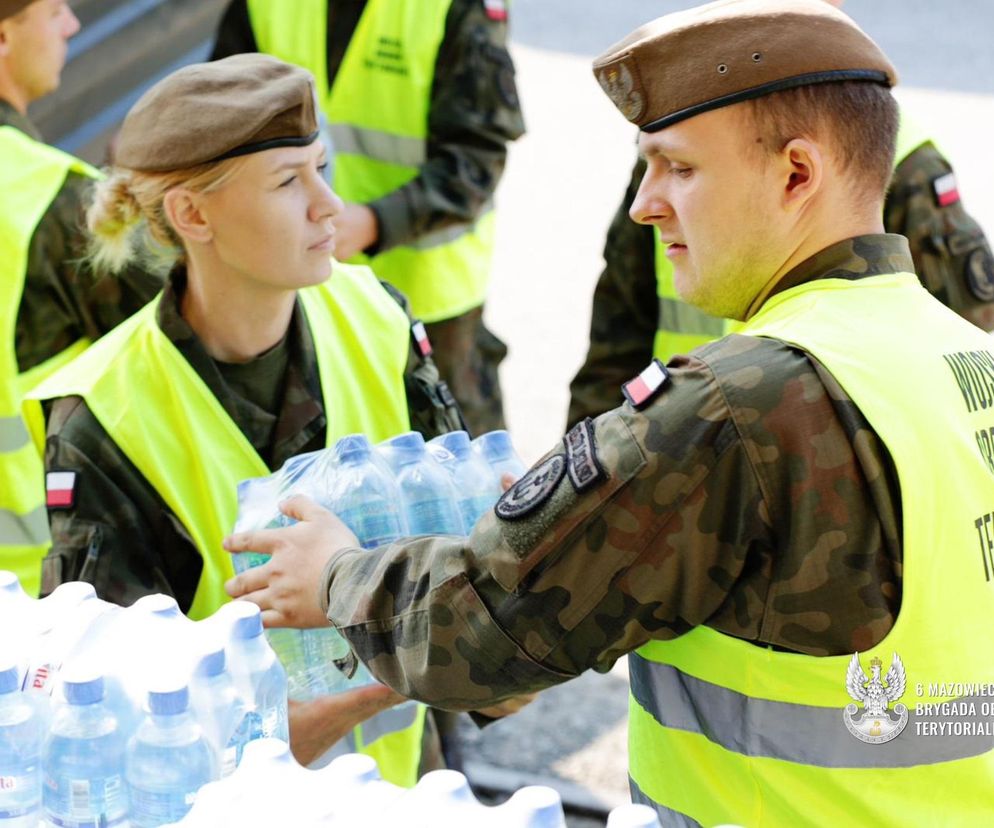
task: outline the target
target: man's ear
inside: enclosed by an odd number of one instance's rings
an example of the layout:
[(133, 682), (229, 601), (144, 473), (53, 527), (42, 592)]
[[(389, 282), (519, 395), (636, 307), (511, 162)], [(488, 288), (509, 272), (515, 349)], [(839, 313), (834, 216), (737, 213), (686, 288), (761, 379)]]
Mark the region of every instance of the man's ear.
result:
[(805, 207), (822, 188), (825, 169), (825, 158), (821, 149), (816, 142), (802, 138), (795, 138), (788, 142), (780, 152), (781, 168), (784, 174), (783, 189), (783, 203), (785, 208), (792, 211), (797, 211)]
[(170, 223), (178, 235), (184, 240), (202, 244), (210, 242), (213, 237), (213, 230), (203, 210), (203, 195), (180, 187), (176, 187), (168, 191), (164, 197), (163, 208)]

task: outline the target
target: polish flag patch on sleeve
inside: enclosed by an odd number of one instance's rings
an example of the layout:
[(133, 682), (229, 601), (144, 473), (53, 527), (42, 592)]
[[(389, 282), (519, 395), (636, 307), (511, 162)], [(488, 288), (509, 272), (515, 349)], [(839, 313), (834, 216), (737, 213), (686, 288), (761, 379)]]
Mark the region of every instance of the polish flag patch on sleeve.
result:
[(937, 204), (941, 207), (946, 207), (960, 201), (960, 195), (955, 174), (951, 172), (933, 180), (932, 185)]
[(412, 338), (416, 349), (423, 359), (433, 355), (433, 349), (427, 334), (424, 324), (419, 321), (413, 324), (411, 328)]
[(508, 10), (506, 0), (484, 0), (484, 5), (487, 17), (491, 20), (497, 22), (506, 22), (508, 18)]
[(61, 509), (68, 509), (73, 507), (75, 499), (75, 489), (77, 476), (76, 472), (66, 471), (53, 471), (46, 474), (46, 504), (48, 508)]
[(622, 390), (625, 397), (636, 410), (641, 410), (656, 397), (669, 380), (669, 375), (662, 363), (657, 359), (653, 359), (649, 366), (636, 377), (622, 386)]

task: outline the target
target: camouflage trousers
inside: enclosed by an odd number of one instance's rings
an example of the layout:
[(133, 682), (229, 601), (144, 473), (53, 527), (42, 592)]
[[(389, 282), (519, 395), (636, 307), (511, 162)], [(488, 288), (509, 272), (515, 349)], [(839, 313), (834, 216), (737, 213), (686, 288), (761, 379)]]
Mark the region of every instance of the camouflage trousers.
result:
[(428, 324), (425, 327), (434, 350), (433, 357), (442, 380), (446, 382), (460, 407), (471, 434), (476, 436), (492, 430), (505, 428), (501, 391), (497, 368), (507, 353), (507, 346), (483, 324), (483, 306), (456, 317)]

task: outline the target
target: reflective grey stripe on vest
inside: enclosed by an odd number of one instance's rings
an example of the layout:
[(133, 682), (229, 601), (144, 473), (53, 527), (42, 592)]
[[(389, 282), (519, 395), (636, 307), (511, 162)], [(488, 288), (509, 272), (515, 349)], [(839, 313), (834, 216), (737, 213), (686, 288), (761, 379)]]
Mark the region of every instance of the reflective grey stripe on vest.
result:
[(0, 509), (0, 546), (32, 546), (47, 545), (50, 539), (47, 507), (43, 505), (24, 515), (18, 515), (6, 509)]
[(29, 437), (25, 424), (20, 416), (0, 417), (0, 454), (13, 452), (18, 450), (28, 443)]
[[(671, 666), (649, 661), (632, 652), (629, 659), (631, 689), (634, 699), (663, 726), (699, 734), (730, 751), (753, 757), (768, 757), (811, 766), (845, 768), (895, 768), (952, 761), (979, 755), (994, 749), (994, 735), (941, 734), (934, 728), (933, 734), (916, 734), (916, 726), (920, 721), (924, 727), (965, 722), (962, 716), (917, 716), (910, 689), (905, 698), (909, 708), (909, 720), (903, 732), (889, 743), (874, 745), (863, 743), (848, 732), (843, 719), (844, 708), (827, 708), (753, 698), (685, 674)], [(991, 696), (957, 699), (976, 704), (978, 712), (983, 701), (991, 702)], [(978, 716), (974, 721), (990, 723), (990, 719)], [(840, 673), (839, 685), (844, 688), (845, 676)]]
[(629, 784), (633, 803), (647, 805), (656, 811), (662, 828), (702, 828), (701, 823), (682, 813), (667, 807), (653, 800), (641, 790), (634, 780), (629, 777)]
[[(426, 250), (446, 245), (454, 242), (463, 236), (475, 230), (477, 222), (461, 222), (421, 236), (412, 242), (403, 246), (419, 250)], [(494, 209), (493, 201), (488, 201), (484, 206), (477, 221), (481, 220)]]
[(684, 334), (708, 336), (716, 338), (722, 337), (725, 332), (725, 321), (710, 315), (701, 310), (678, 299), (666, 297), (659, 297), (658, 328), (662, 331)]
[(335, 154), (352, 154), (402, 166), (417, 167), (423, 165), (426, 159), (426, 140), (409, 137), (347, 124), (336, 123), (328, 125)]
[(363, 742), (366, 746), (386, 735), (402, 731), (410, 727), (415, 723), (418, 713), (418, 704), (413, 702), (407, 702), (382, 712), (360, 724)]

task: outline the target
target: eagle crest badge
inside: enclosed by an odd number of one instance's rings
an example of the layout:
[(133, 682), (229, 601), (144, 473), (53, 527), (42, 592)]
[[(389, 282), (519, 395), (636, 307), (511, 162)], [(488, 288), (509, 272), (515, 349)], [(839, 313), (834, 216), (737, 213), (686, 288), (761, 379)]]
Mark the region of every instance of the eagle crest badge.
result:
[(597, 80), (606, 94), (626, 118), (634, 123), (644, 111), (646, 103), (645, 95), (637, 81), (632, 68), (624, 62), (618, 62), (603, 68), (597, 72)]
[[(882, 662), (876, 656), (870, 661), (871, 673), (869, 677), (863, 671), (859, 658), (859, 653), (855, 653), (849, 663), (846, 679), (846, 690), (856, 703), (846, 705), (843, 716), (846, 726), (850, 733), (858, 739), (869, 744), (883, 744), (896, 738), (906, 727), (909, 715), (907, 706), (896, 702), (904, 695), (906, 684), (905, 670), (899, 656), (894, 653), (891, 665), (885, 677), (881, 680)], [(865, 708), (859, 716), (860, 704)], [(887, 709), (894, 702), (893, 712)]]

